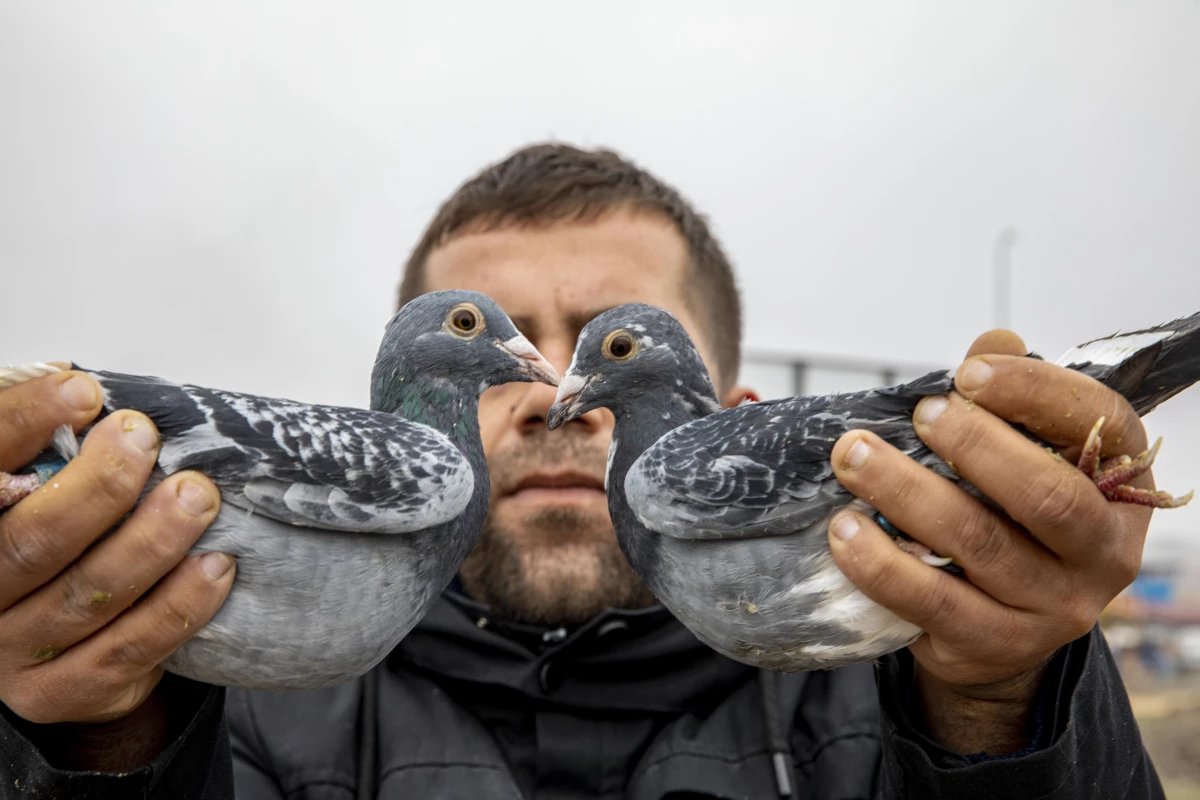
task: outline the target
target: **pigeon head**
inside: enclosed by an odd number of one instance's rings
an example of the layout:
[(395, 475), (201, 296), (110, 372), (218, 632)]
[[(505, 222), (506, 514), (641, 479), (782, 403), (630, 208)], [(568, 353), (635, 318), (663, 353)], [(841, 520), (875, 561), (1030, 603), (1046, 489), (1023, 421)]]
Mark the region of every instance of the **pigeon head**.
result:
[(719, 409), (714, 387), (706, 367), (688, 333), (675, 317), (661, 308), (643, 304), (627, 304), (606, 311), (589, 322), (580, 333), (570, 367), (560, 382), (557, 397), (548, 415), (548, 427), (552, 430), (596, 408), (606, 407), (619, 416), (634, 404), (652, 402), (680, 404), (686, 412), (701, 416)]
[(389, 321), (376, 360), (372, 382), (372, 406), (378, 408), (386, 405), (382, 398), (394, 393), (397, 382), (419, 376), (424, 379), (450, 383), (466, 394), (478, 396), (488, 387), (513, 382), (541, 382), (556, 386), (559, 378), (553, 367), (517, 329), (506, 313), (489, 296), (467, 290), (449, 290), (422, 294), (405, 304)]

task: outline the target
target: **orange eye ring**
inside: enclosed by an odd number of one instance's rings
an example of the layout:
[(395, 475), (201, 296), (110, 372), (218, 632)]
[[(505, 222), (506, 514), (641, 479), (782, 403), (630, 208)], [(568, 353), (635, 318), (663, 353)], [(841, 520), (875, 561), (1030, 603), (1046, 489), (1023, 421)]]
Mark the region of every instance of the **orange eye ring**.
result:
[(629, 360), (639, 352), (640, 345), (636, 337), (624, 329), (619, 329), (608, 333), (602, 345), (602, 354), (606, 359), (619, 362)]

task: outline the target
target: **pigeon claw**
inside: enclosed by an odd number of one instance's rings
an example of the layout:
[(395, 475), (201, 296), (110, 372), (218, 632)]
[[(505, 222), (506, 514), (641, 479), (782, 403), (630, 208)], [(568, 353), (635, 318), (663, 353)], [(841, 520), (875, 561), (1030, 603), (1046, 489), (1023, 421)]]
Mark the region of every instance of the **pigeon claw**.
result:
[(891, 537), (899, 549), (919, 559), (924, 563), (934, 567), (943, 568), (952, 564), (953, 558), (938, 556), (927, 546), (910, 538), (896, 527), (880, 513), (876, 512), (871, 518)]
[(1119, 485), (1110, 492), (1106, 492), (1106, 496), (1112, 501), (1164, 509), (1181, 507), (1190, 502), (1194, 495), (1194, 490), (1177, 498), (1164, 491), (1156, 491), (1132, 487), (1125, 485)]
[(1163, 441), (1161, 436), (1151, 448), (1134, 457), (1123, 455), (1100, 462), (1101, 440), (1100, 430), (1106, 418), (1102, 417), (1093, 426), (1076, 466), (1090, 477), (1107, 499), (1113, 502), (1141, 505), (1156, 508), (1177, 508), (1186, 505), (1194, 497), (1194, 490), (1180, 497), (1175, 497), (1168, 492), (1136, 488), (1127, 483), (1147, 472), (1153, 465)]
[(1089, 434), (1077, 465), (1079, 470), (1094, 478), (1099, 468), (1099, 458), (1102, 440), (1099, 432), (1107, 418), (1102, 416), (1096, 422)]
[(16, 475), (0, 472), (0, 509), (5, 509), (14, 505), (37, 489), (43, 483), (37, 474)]
[(899, 549), (917, 558), (927, 565), (940, 568), (952, 564), (953, 558), (937, 556), (929, 547), (914, 540), (894, 536), (894, 541)]

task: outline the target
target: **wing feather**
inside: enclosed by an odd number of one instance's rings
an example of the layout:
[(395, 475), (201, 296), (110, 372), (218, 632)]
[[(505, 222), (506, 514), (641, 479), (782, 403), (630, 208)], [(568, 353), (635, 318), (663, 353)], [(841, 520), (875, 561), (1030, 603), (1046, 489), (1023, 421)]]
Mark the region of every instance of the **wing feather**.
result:
[(680, 539), (726, 539), (795, 533), (823, 520), (852, 498), (834, 476), (830, 456), (834, 443), (850, 429), (868, 429), (946, 475), (953, 474), (927, 451), (912, 429), (911, 414), (921, 396), (946, 391), (950, 378), (944, 373), (932, 373), (916, 382), (886, 389), (829, 396), (795, 398), (744, 405), (719, 412), (672, 430), (647, 449), (633, 464), (626, 477), (624, 487), (631, 509), (648, 529)]
[(163, 441), (158, 464), (168, 474), (191, 468), (205, 474), (219, 486), (224, 502), (291, 525), (350, 532), (407, 533), (452, 521), (465, 510), (474, 491), (474, 472), (467, 460), (449, 438), (433, 428), (386, 413), (345, 407), (313, 405), (135, 377), (93, 372), (104, 388), (108, 408), (134, 408), (145, 413), (159, 426)]

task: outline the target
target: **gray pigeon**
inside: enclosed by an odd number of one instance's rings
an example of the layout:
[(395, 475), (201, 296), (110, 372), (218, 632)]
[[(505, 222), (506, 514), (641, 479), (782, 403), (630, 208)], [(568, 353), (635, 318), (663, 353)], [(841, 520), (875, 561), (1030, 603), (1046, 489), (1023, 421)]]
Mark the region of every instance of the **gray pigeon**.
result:
[[(487, 387), (510, 382), (558, 383), (554, 370), (490, 298), (472, 291), (446, 291), (421, 295), (404, 306), (388, 323), (372, 374), (371, 410), (314, 405), (171, 383), (159, 379), (85, 370), (103, 386), (105, 411), (131, 408), (147, 414), (160, 429), (162, 446), (151, 488), (171, 473), (191, 468), (207, 475), (219, 486), (223, 502), (219, 515), (191, 552), (222, 551), (238, 558), (237, 578), (227, 599), (211, 622), (164, 663), (167, 670), (207, 683), (255, 689), (295, 690), (329, 686), (362, 674), (386, 656), (430, 608), (477, 540), (489, 505), (489, 481), (478, 425), (478, 398)], [(0, 370), (0, 387), (57, 370), (51, 365)], [(39, 483), (60, 467), (43, 458), (29, 475), (8, 476), (8, 485)], [(73, 451), (78, 441), (70, 435), (62, 449)]]
[[(826, 533), (832, 514), (849, 504), (876, 517), (902, 548), (937, 568), (958, 569), (895, 529), (837, 481), (830, 462), (833, 444), (850, 429), (867, 429), (975, 495), (987, 500), (919, 440), (910, 420), (920, 398), (952, 391), (953, 374), (942, 370), (896, 387), (836, 395), (780, 399), (721, 410), (707, 370), (683, 327), (667, 311), (633, 303), (604, 312), (584, 327), (547, 422), (551, 430), (596, 407), (610, 408), (616, 419), (606, 479), (609, 508), (623, 552), (649, 590), (704, 642), (729, 657), (759, 667), (788, 672), (834, 667), (882, 656), (914, 642), (922, 631), (866, 598), (843, 575), (832, 559)], [(1095, 341), (1070, 351), (1059, 363), (1088, 374), (1127, 397), (1140, 416), (1200, 379), (1200, 318), (1199, 314), (1147, 331)], [(1111, 500), (1171, 508), (1190, 500), (1128, 487), (1125, 482), (1149, 468), (1159, 445), (1138, 457), (1098, 462), (1100, 420), (1094, 428), (1080, 465)]]

